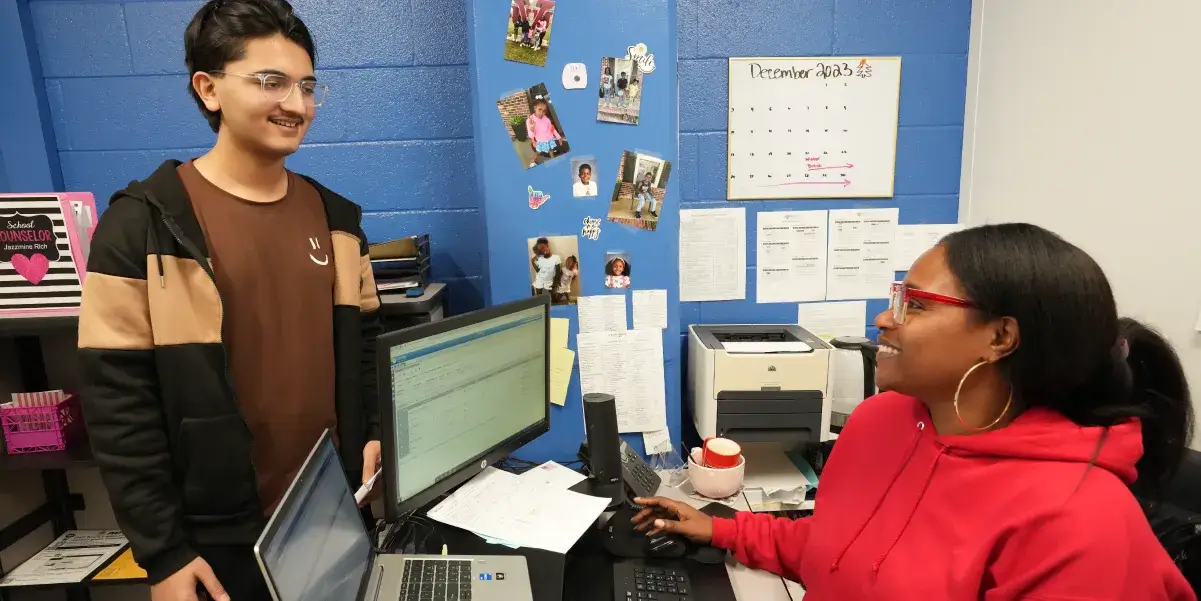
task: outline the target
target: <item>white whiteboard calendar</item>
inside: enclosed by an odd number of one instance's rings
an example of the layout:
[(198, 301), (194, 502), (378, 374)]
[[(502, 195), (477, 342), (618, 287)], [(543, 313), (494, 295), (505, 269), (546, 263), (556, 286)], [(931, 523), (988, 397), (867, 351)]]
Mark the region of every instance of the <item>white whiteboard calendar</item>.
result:
[(729, 84), (727, 200), (815, 198), (887, 198), (893, 196), (901, 65), (901, 57), (845, 57), (767, 58), (729, 58)]

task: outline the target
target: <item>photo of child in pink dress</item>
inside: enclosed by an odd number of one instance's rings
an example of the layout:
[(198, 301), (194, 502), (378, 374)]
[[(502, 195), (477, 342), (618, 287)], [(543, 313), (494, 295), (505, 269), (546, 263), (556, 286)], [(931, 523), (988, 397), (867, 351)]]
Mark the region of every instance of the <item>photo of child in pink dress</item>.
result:
[(566, 154), (569, 150), (566, 134), (553, 106), (549, 91), (543, 82), (524, 90), (512, 94), (497, 101), (497, 107), (505, 124), (515, 151), (524, 168), (531, 168)]

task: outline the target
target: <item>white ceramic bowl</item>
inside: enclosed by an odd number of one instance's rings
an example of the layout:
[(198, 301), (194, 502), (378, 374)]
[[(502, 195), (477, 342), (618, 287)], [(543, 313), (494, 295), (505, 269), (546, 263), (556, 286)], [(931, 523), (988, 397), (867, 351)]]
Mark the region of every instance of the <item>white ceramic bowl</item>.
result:
[(698, 448), (690, 455), (688, 465), (688, 474), (690, 482), (696, 492), (706, 497), (714, 499), (722, 499), (730, 496), (739, 491), (744, 479), (745, 463), (745, 457), (740, 455), (738, 464), (734, 468), (719, 469), (706, 467), (700, 464), (700, 449)]

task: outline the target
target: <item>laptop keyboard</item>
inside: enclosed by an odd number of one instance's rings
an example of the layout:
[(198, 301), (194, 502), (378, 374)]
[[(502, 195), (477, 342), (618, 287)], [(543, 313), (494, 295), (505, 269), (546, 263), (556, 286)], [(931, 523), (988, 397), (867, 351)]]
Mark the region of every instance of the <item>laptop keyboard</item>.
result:
[(472, 562), (468, 560), (406, 559), (398, 601), (471, 601), (471, 597), (473, 575)]

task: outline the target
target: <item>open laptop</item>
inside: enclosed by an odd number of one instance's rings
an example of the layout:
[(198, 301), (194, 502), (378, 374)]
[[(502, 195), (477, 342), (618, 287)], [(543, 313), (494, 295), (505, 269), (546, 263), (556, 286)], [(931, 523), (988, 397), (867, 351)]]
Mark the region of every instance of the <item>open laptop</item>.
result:
[(274, 601), (529, 601), (533, 599), (526, 560), (521, 556), (388, 555), (375, 553), (329, 431), (323, 432), (253, 549)]

